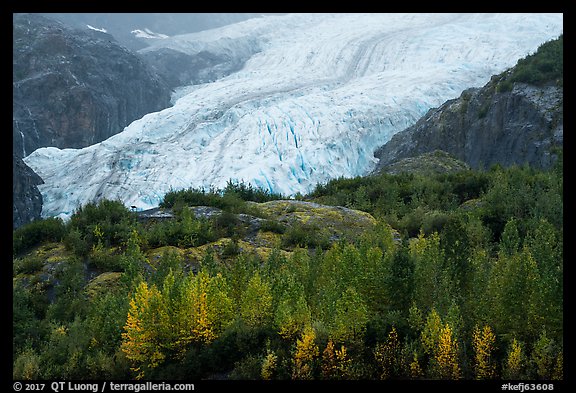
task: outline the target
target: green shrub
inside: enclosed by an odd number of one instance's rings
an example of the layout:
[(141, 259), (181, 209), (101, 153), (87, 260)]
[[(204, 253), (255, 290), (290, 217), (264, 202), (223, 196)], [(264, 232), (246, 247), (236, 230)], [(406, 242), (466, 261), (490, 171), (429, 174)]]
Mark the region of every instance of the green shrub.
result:
[(233, 370), (230, 375), (230, 379), (235, 380), (261, 380), (261, 370), (263, 359), (262, 357), (253, 355), (249, 355), (241, 360), (236, 362)]
[(240, 248), (236, 239), (230, 239), (225, 245), (222, 250), (222, 256), (225, 257), (232, 257), (240, 254)]
[(314, 248), (328, 249), (330, 246), (330, 242), (327, 235), (319, 227), (311, 225), (301, 224), (294, 224), (286, 230), (282, 237), (282, 247), (289, 247)]
[(283, 224), (277, 221), (273, 220), (263, 220), (261, 223), (260, 230), (263, 231), (267, 231), (275, 233), (282, 234), (286, 232), (286, 226)]
[(560, 35), (557, 39), (549, 41), (541, 45), (535, 53), (518, 60), (516, 66), (502, 75), (502, 77), (497, 86), (497, 91), (501, 92), (510, 91), (514, 82), (519, 82), (540, 85), (553, 82), (560, 86), (563, 85), (563, 35)]
[[(89, 247), (97, 243), (98, 240), (102, 240), (104, 245), (108, 246), (113, 245), (120, 245), (126, 242), (135, 223), (135, 214), (131, 211), (119, 201), (115, 201), (104, 199), (96, 203), (89, 203), (81, 207), (72, 215), (69, 226), (78, 230)], [(96, 236), (96, 227), (101, 234)], [(95, 239), (99, 237), (102, 239)]]
[(114, 253), (113, 249), (98, 246), (94, 246), (90, 254), (90, 263), (97, 268), (103, 271), (123, 271), (125, 267), (124, 262), (121, 256)]
[(214, 221), (214, 225), (215, 229), (221, 233), (223, 237), (230, 237), (234, 235), (237, 229), (240, 224), (240, 220), (236, 214), (224, 211), (216, 217)]
[(66, 235), (66, 227), (60, 218), (48, 218), (44, 219), (36, 220), (13, 231), (13, 251), (14, 255), (18, 255), (43, 242), (50, 241), (58, 242)]
[(425, 213), (422, 222), (422, 230), (424, 234), (429, 235), (435, 232), (440, 233), (445, 225), (449, 218), (449, 215), (446, 213), (438, 211), (433, 211)]
[(38, 380), (40, 376), (41, 367), (40, 362), (40, 358), (36, 352), (31, 348), (27, 348), (20, 353), (19, 353), (14, 362), (13, 373), (13, 379), (30, 380)]
[(42, 258), (38, 256), (34, 255), (30, 255), (20, 259), (14, 260), (14, 274), (32, 274), (41, 270), (43, 266), (44, 262)]
[(78, 228), (72, 228), (67, 233), (63, 240), (64, 245), (67, 250), (72, 251), (76, 255), (82, 257), (87, 256), (90, 251), (90, 246), (88, 242), (84, 238), (84, 237)]
[(273, 200), (286, 199), (280, 194), (275, 194), (252, 186), (243, 182), (237, 183), (229, 181), (224, 189), (211, 188), (207, 190), (203, 188), (190, 188), (176, 191), (172, 190), (167, 193), (160, 204), (160, 207), (167, 208), (172, 208), (181, 204), (189, 206), (207, 206), (214, 207), (231, 212), (236, 213), (246, 212), (247, 205), (245, 202), (250, 201), (259, 203)]

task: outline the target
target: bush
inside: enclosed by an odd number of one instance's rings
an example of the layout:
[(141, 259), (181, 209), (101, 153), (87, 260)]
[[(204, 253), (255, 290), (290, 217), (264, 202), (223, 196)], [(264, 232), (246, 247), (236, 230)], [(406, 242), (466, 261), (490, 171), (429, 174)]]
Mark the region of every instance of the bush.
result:
[(191, 209), (185, 205), (175, 220), (169, 220), (156, 222), (148, 226), (144, 234), (146, 243), (148, 247), (153, 248), (170, 245), (184, 248), (189, 247), (195, 247), (217, 240), (217, 234), (210, 221), (206, 219), (196, 219)]
[(25, 258), (19, 259), (14, 262), (14, 274), (32, 274), (41, 270), (43, 266), (43, 259), (38, 256), (26, 256)]
[(286, 232), (286, 226), (283, 224), (277, 221), (271, 220), (263, 220), (261, 223), (260, 230), (263, 231), (267, 231), (279, 234), (282, 234)]
[(330, 242), (327, 235), (321, 231), (319, 227), (305, 224), (295, 224), (285, 231), (282, 237), (282, 247), (288, 247), (292, 246), (304, 248), (317, 248), (328, 249), (330, 246)]
[(71, 228), (66, 235), (63, 240), (64, 245), (67, 250), (72, 251), (76, 255), (82, 257), (87, 256), (90, 251), (90, 246), (83, 236), (81, 232), (76, 228)]
[[(119, 201), (108, 200), (104, 199), (97, 203), (89, 203), (77, 210), (71, 218), (69, 225), (71, 229), (76, 228), (90, 247), (97, 242), (96, 236), (100, 236), (105, 246), (116, 245), (120, 245), (126, 242), (135, 223), (135, 214), (131, 211)], [(99, 235), (94, 234), (97, 227)]]
[(235, 195), (244, 201), (251, 201), (259, 203), (275, 200), (286, 199), (283, 195), (275, 193), (270, 192), (257, 187), (253, 187), (251, 184), (247, 184), (242, 181), (239, 183), (229, 180), (223, 192), (224, 195), (228, 195), (232, 194)]
[(240, 221), (237, 215), (226, 211), (224, 211), (216, 217), (214, 221), (214, 225), (215, 229), (221, 233), (223, 237), (229, 237), (233, 236), (236, 231), (236, 229), (239, 225)]
[(99, 246), (94, 246), (90, 254), (90, 263), (97, 268), (103, 271), (124, 271), (125, 268), (123, 259), (121, 255), (116, 255), (111, 248), (106, 248)]
[(50, 241), (58, 242), (66, 235), (66, 228), (63, 222), (60, 218), (48, 218), (34, 221), (19, 228), (13, 231), (13, 254), (18, 255), (43, 242)]
[(236, 183), (229, 181), (224, 189), (209, 188), (208, 192), (205, 188), (191, 188), (175, 191), (170, 191), (165, 195), (163, 200), (159, 206), (163, 208), (173, 208), (179, 205), (196, 206), (206, 206), (215, 207), (229, 212), (236, 213), (246, 212), (248, 208), (245, 202), (250, 201), (258, 203), (281, 199), (286, 199), (280, 194), (275, 194), (242, 182)]
[(425, 213), (422, 222), (422, 230), (424, 234), (429, 235), (435, 232), (440, 233), (445, 225), (449, 219), (449, 215), (446, 213), (438, 211), (433, 211)]
[(503, 92), (511, 90), (513, 82), (519, 82), (540, 85), (552, 82), (556, 82), (559, 86), (563, 84), (563, 34), (557, 39), (551, 40), (541, 45), (535, 53), (519, 60), (516, 65), (498, 84), (497, 91)]
[(13, 379), (32, 380), (38, 380), (40, 375), (40, 358), (36, 352), (31, 348), (26, 348), (20, 353), (19, 353), (14, 362), (13, 373)]
[(230, 239), (225, 245), (222, 250), (222, 256), (225, 257), (231, 257), (236, 256), (240, 254), (240, 248), (236, 239)]
[(234, 369), (230, 375), (230, 379), (235, 380), (261, 380), (261, 370), (263, 359), (261, 356), (249, 355), (241, 360), (235, 363)]

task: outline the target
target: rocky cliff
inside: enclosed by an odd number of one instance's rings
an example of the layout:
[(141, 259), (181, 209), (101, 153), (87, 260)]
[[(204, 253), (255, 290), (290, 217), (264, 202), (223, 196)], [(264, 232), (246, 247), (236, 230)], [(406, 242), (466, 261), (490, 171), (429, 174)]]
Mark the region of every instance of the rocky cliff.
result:
[(28, 222), (34, 218), (40, 217), (42, 206), (42, 197), (36, 185), (43, 184), (42, 179), (18, 157), (13, 154), (13, 228), (16, 228)]
[[(465, 90), (459, 98), (448, 101), (438, 108), (432, 109), (414, 125), (397, 134), (387, 143), (374, 153), (380, 159), (376, 172), (400, 160), (436, 150), (442, 150), (465, 162), (473, 168), (487, 168), (496, 163), (506, 166), (527, 164), (540, 168), (550, 167), (555, 160), (554, 148), (563, 146), (563, 105), (562, 56), (534, 54), (525, 61), (521, 60), (517, 66), (499, 75), (494, 76), (485, 87)], [(559, 68), (549, 77), (541, 70)]]
[(13, 66), (13, 130), (15, 155), (25, 156), (37, 148), (47, 146), (80, 148), (99, 142), (121, 131), (126, 125), (148, 113), (160, 110), (169, 106), (171, 92), (138, 56), (114, 42), (111, 35), (95, 31), (69, 30), (58, 22), (34, 14), (14, 15)]
[(375, 156), (380, 159), (377, 171), (403, 158), (412, 157), (436, 150), (442, 150), (465, 162), (473, 168), (487, 168), (496, 163), (506, 166), (527, 164), (545, 169), (554, 162), (553, 146), (563, 146), (562, 88), (554, 86), (539, 87), (521, 83), (516, 83), (511, 92), (497, 93), (488, 84), (485, 88), (467, 90), (457, 99), (449, 101), (438, 108), (431, 110), (414, 125), (397, 134), (386, 144), (375, 152)]
[[(170, 105), (170, 90), (137, 55), (117, 44), (110, 35), (92, 30), (72, 30), (53, 20), (34, 14), (14, 14), (13, 19), (13, 154), (15, 158), (23, 158), (39, 147), (80, 148), (99, 142), (121, 131), (130, 123), (148, 113), (160, 110)], [(30, 169), (21, 164), (14, 164), (14, 181), (32, 184), (36, 181), (19, 179), (30, 175)], [(32, 212), (36, 209), (19, 209), (18, 220), (14, 209), (14, 222), (26, 222), (38, 216), (26, 217), (19, 216), (22, 211)], [(14, 205), (26, 203), (26, 195), (16, 194), (17, 186), (14, 190)]]

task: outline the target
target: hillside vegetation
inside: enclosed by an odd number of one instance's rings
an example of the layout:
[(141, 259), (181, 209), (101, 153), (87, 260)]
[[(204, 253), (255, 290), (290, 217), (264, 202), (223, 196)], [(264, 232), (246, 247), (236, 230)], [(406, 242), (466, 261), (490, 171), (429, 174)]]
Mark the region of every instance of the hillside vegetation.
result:
[(118, 202), (106, 200), (80, 208), (66, 224), (58, 219), (39, 220), (20, 228), (13, 233), (13, 377), (21, 379), (521, 379), (563, 379), (563, 171), (561, 158), (551, 170), (494, 166), (489, 171), (462, 170), (449, 173), (403, 173), (335, 180), (294, 201), (240, 184), (229, 183), (225, 190), (186, 190), (167, 194), (162, 207), (152, 214), (136, 213)]

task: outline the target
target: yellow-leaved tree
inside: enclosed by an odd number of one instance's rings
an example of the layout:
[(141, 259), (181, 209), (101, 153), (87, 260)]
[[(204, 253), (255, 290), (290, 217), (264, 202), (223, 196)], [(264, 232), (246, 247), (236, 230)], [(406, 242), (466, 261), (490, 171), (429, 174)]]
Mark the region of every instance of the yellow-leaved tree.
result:
[(482, 329), (475, 327), (473, 334), (474, 362), (475, 378), (480, 380), (487, 379), (492, 379), (496, 377), (496, 365), (492, 357), (492, 354), (495, 349), (495, 343), (496, 337), (489, 325), (485, 325)]
[(451, 326), (447, 323), (441, 329), (437, 346), (434, 356), (435, 376), (441, 379), (461, 379), (461, 371), (458, 360), (458, 354), (459, 348), (458, 343), (453, 335)]
[(225, 280), (219, 274), (213, 277), (205, 272), (200, 272), (195, 276), (191, 275), (184, 285), (183, 294), (181, 298), (179, 325), (180, 329), (180, 344), (185, 346), (189, 343), (210, 344), (224, 329), (232, 320), (232, 300), (227, 296)]
[(514, 338), (510, 344), (505, 362), (503, 368), (502, 377), (505, 379), (524, 379), (525, 357), (523, 352), (521, 344)]
[(335, 354), (335, 348), (333, 340), (329, 338), (327, 345), (322, 354), (322, 362), (321, 366), (322, 376), (323, 379), (333, 379), (336, 377), (337, 367), (337, 362)]
[(136, 373), (136, 379), (142, 379), (147, 371), (156, 367), (164, 361), (165, 355), (162, 350), (162, 341), (157, 327), (160, 319), (163, 314), (161, 294), (155, 286), (149, 288), (146, 282), (142, 281), (138, 286), (129, 304), (129, 309), (126, 323), (122, 335), (123, 341), (121, 345), (121, 349), (124, 353), (126, 357), (132, 364), (131, 370)]
[(310, 326), (307, 326), (302, 333), (301, 338), (297, 340), (293, 359), (294, 363), (293, 364), (292, 379), (303, 380), (309, 380), (314, 379), (314, 371), (316, 360), (319, 355), (319, 348), (315, 342), (316, 336), (314, 329)]

